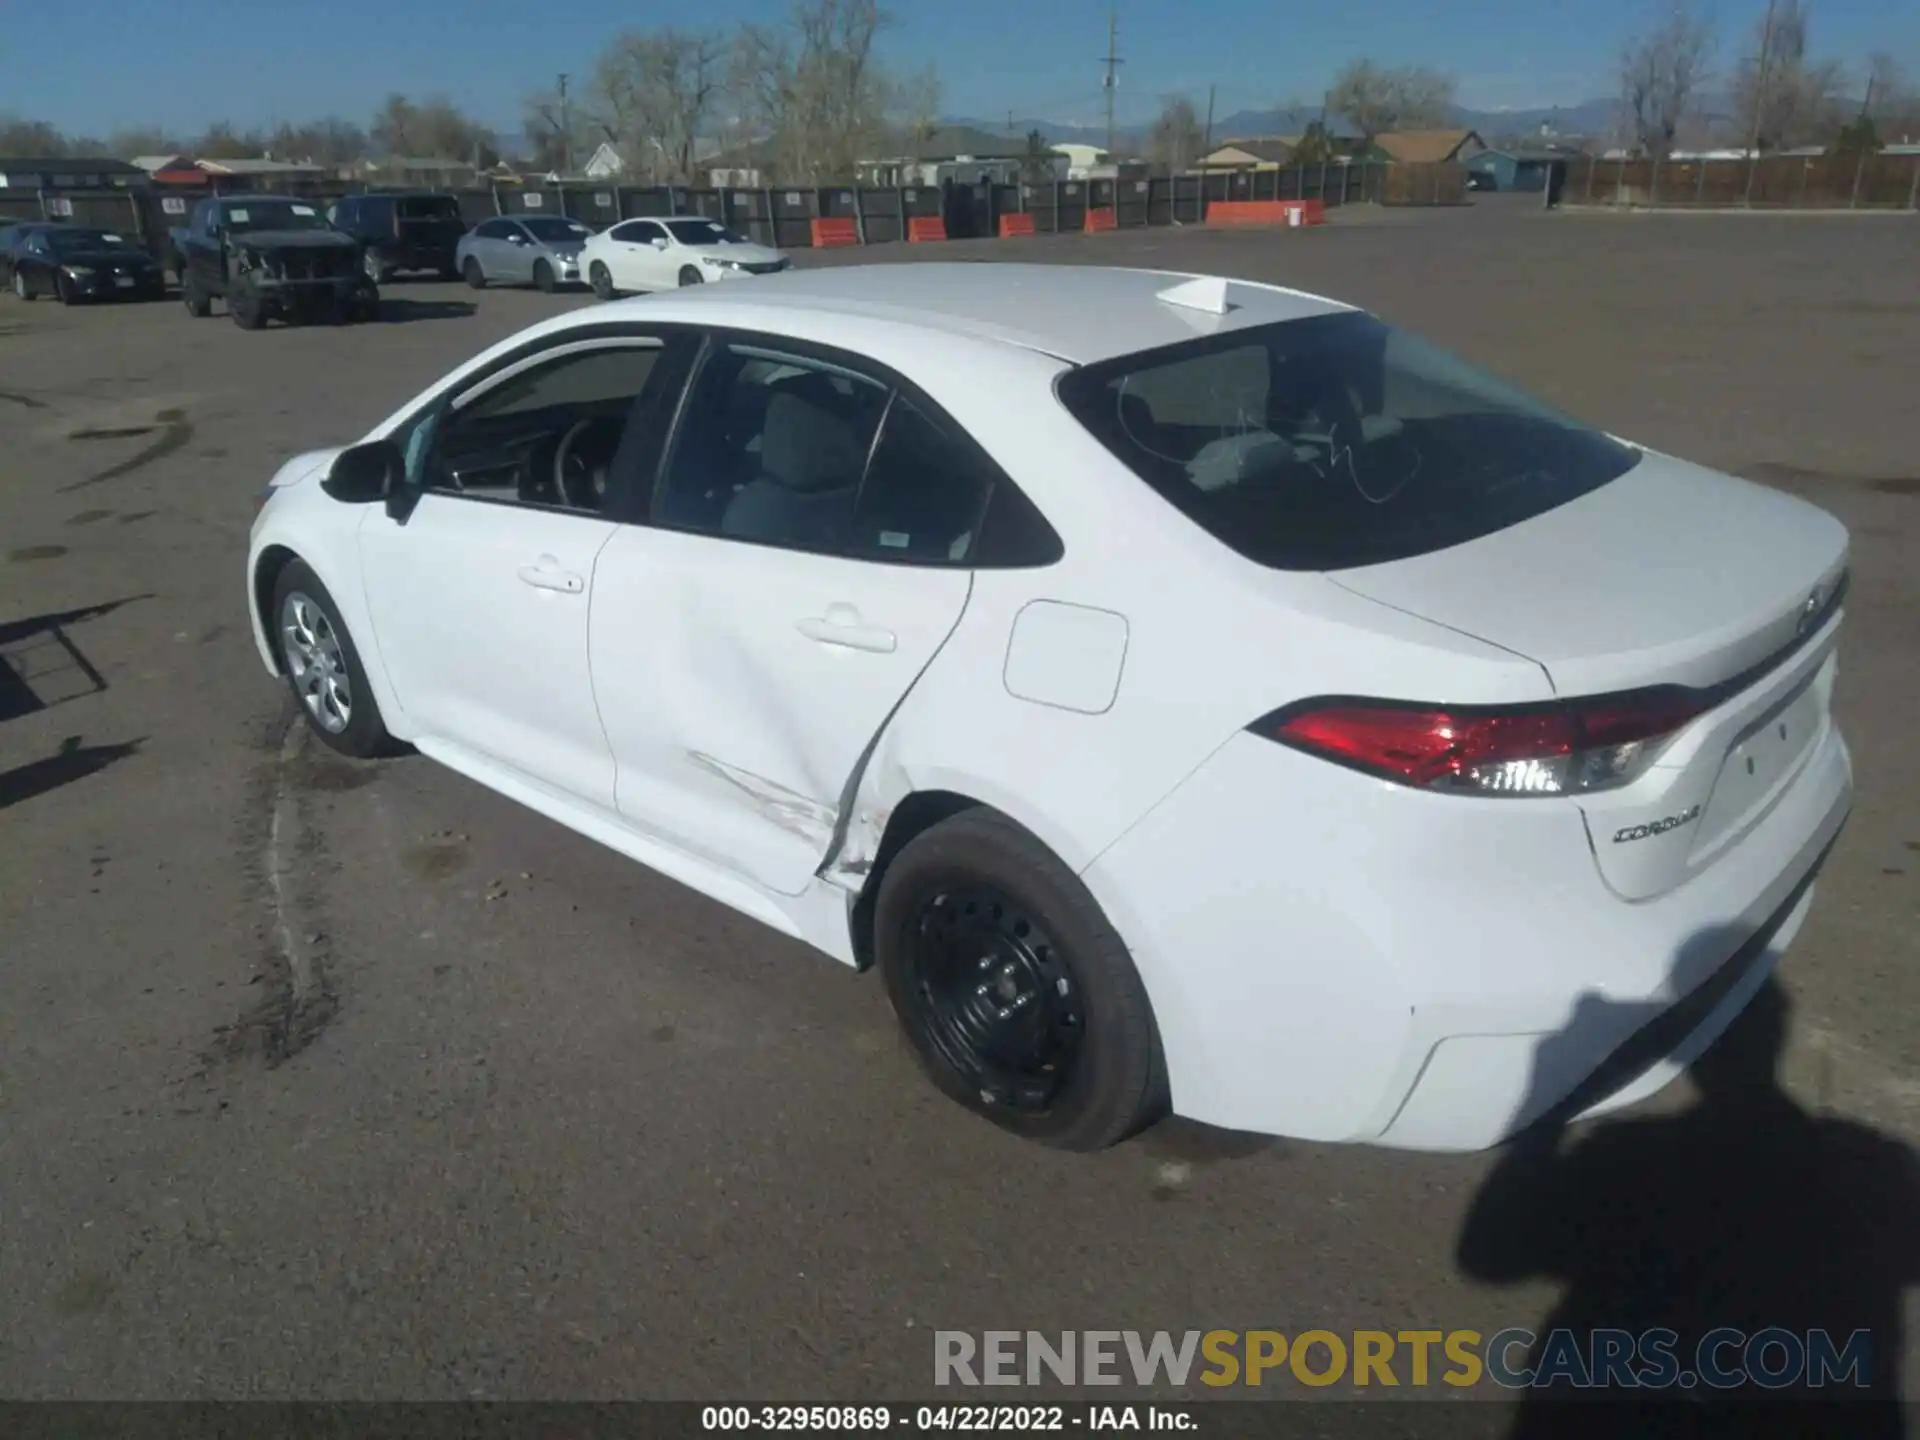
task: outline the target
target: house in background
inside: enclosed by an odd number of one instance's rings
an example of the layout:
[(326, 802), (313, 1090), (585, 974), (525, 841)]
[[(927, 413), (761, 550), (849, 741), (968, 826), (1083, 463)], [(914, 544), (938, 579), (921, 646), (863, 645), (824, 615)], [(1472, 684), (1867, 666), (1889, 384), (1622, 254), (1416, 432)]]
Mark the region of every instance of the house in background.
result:
[(56, 189), (112, 189), (146, 181), (148, 172), (126, 161), (102, 157), (24, 158), (0, 157), (0, 188), (33, 190)]
[(1294, 145), (1289, 139), (1278, 137), (1251, 137), (1227, 140), (1200, 159), (1194, 168), (1204, 173), (1278, 170), (1294, 165)]
[(133, 156), (131, 163), (145, 173), (151, 182), (157, 185), (177, 187), (203, 187), (209, 184), (209, 176), (190, 156), (182, 154)]
[(1488, 177), (1492, 182), (1491, 188), (1498, 191), (1540, 192), (1545, 189), (1554, 163), (1567, 161), (1573, 152), (1548, 149), (1485, 149), (1466, 159), (1464, 163), (1471, 173)]
[(464, 188), (475, 183), (477, 172), (473, 163), (445, 157), (385, 156), (361, 160), (350, 168), (350, 177), (371, 187), (394, 188), (443, 189)]
[(1384, 132), (1373, 137), (1372, 145), (1389, 160), (1400, 164), (1431, 164), (1465, 162), (1488, 148), (1475, 130), (1468, 129)]
[(615, 179), (621, 177), (627, 169), (627, 163), (620, 151), (610, 142), (602, 142), (582, 166), (582, 174), (591, 179)]
[(215, 188), (223, 193), (242, 192), (267, 193), (278, 191), (300, 191), (312, 189), (331, 178), (326, 167), (314, 163), (285, 160), (267, 156), (258, 158), (200, 159), (194, 163), (209, 176)]
[(858, 167), (859, 183), (883, 187), (940, 186), (950, 181), (964, 186), (979, 183), (1012, 183), (1017, 180), (1028, 155), (1024, 138), (1000, 135), (965, 126), (940, 126), (919, 137), (905, 137), (898, 153), (862, 160)]

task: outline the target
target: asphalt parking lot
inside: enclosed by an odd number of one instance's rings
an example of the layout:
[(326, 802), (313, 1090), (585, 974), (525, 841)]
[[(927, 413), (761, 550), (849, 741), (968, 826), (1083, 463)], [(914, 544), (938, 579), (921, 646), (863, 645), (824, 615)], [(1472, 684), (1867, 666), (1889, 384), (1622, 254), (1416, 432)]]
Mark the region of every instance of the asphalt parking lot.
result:
[[(1592, 1229), (1576, 1261), (1462, 1259), (1461, 1227), (1494, 1157), (1424, 1157), (1270, 1141), (1170, 1123), (1097, 1158), (1058, 1155), (1008, 1139), (939, 1100), (898, 1044), (882, 989), (417, 758), (362, 768), (289, 741), (291, 709), (249, 642), (241, 570), (255, 492), (292, 452), (356, 437), (452, 364), (532, 321), (593, 299), (426, 283), (389, 286), (381, 325), (247, 333), (168, 303), (80, 310), (0, 300), (0, 655), (0, 971), (0, 1395), (51, 1397), (908, 1398), (931, 1391), (934, 1329), (1481, 1329), (1538, 1325), (1570, 1282), (1633, 1264), (1631, 1226)], [(1915, 217), (1575, 216), (1485, 207), (1267, 235), (1163, 231), (832, 254), (832, 263), (961, 255), (1218, 271), (1327, 291), (1422, 331), (1612, 431), (1809, 496), (1851, 527), (1856, 555), (1838, 709), (1854, 752), (1860, 799), (1782, 975), (1793, 1004), (1783, 1100), (1880, 1156), (1920, 1137), (1920, 460), (1920, 310)], [(1720, 1236), (1753, 1237), (1774, 1205), (1815, 1217), (1780, 1244), (1716, 1252), (1729, 1286), (1847, 1244), (1829, 1194), (1857, 1177), (1773, 1154)], [(1861, 1254), (1846, 1261), (1862, 1313), (1897, 1314), (1912, 1262)], [(1920, 1356), (1894, 1330), (1910, 1394), (1920, 1393)], [(1682, 1085), (1652, 1107), (1671, 1116), (1691, 1102)]]

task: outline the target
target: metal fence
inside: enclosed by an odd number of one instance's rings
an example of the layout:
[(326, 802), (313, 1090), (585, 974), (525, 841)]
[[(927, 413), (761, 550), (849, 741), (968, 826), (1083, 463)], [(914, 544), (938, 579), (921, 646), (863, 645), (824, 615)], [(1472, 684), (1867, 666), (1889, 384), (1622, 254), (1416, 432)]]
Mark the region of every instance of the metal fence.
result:
[[(537, 186), (497, 186), (450, 191), (469, 225), (497, 215), (553, 215), (573, 219), (596, 230), (639, 216), (702, 215), (719, 220), (754, 240), (791, 250), (812, 244), (811, 221), (820, 218), (851, 218), (866, 245), (901, 242), (910, 218), (942, 217), (950, 239), (995, 236), (1002, 215), (1030, 214), (1038, 234), (1084, 231), (1089, 210), (1112, 210), (1119, 229), (1204, 223), (1208, 204), (1219, 201), (1318, 199), (1329, 207), (1365, 202), (1419, 205), (1460, 203), (1465, 197), (1465, 170), (1457, 165), (1329, 164), (1134, 180), (1062, 180), (1040, 183), (960, 186), (780, 188), (631, 187), (589, 182)], [(153, 187), (105, 192), (0, 191), (0, 221), (49, 218), (131, 234), (161, 259), (170, 259), (169, 230), (184, 224), (199, 194)], [(334, 187), (302, 186), (303, 197), (321, 205), (365, 188), (344, 184)]]
[(1888, 155), (1863, 151), (1850, 155), (1775, 155), (1749, 159), (1676, 160), (1576, 158), (1570, 162), (1562, 199), (1564, 203), (1630, 207), (1824, 209), (1920, 209), (1920, 155)]

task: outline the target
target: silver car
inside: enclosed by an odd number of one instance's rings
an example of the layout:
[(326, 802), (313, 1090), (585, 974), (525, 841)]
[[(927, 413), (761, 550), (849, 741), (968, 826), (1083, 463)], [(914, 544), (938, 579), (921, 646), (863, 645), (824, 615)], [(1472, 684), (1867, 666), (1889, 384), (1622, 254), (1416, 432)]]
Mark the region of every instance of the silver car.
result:
[(461, 275), (475, 290), (490, 284), (531, 284), (548, 293), (560, 286), (581, 283), (580, 251), (592, 232), (585, 224), (558, 216), (524, 215), (486, 220), (464, 235), (456, 246), (456, 259)]

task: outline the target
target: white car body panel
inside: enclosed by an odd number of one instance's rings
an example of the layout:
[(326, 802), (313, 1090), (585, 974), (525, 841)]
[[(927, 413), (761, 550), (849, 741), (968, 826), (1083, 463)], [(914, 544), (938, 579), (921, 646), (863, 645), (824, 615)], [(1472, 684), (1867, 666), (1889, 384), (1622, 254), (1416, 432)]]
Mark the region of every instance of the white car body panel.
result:
[[(299, 553), (321, 574), (357, 638), (388, 728), (434, 758), (845, 963), (857, 962), (852, 916), (892, 816), (913, 797), (941, 791), (1002, 810), (1081, 876), (1127, 943), (1153, 1005), (1177, 1112), (1211, 1123), (1311, 1138), (1457, 1150), (1494, 1143), (1571, 1089), (1628, 1036), (1754, 945), (1735, 984), (1601, 1108), (1655, 1089), (1744, 1004), (1806, 913), (1809, 876), (1851, 803), (1851, 762), (1829, 714), (1839, 610), (1769, 673), (1689, 723), (1645, 775), (1614, 792), (1515, 799), (1423, 792), (1358, 773), (1248, 732), (1258, 718), (1308, 695), (1383, 696), (1457, 705), (1540, 704), (1569, 691), (1704, 678), (1777, 647), (1780, 604), (1810, 577), (1831, 586), (1845, 564), (1845, 531), (1809, 505), (1661, 458), (1528, 523), (1418, 559), (1324, 575), (1268, 569), (1233, 554), (1133, 477), (1051, 394), (1071, 364), (1347, 306), (1231, 281), (1224, 314), (1142, 301), (1180, 276), (946, 264), (780, 274), (748, 287), (707, 287), (559, 316), (493, 347), (374, 429), (378, 439), (510, 350), (645, 322), (741, 329), (849, 350), (909, 376), (996, 459), (1066, 542), (1063, 559), (1035, 570), (891, 566), (566, 515), (575, 539), (540, 532), (535, 512), (494, 505), (409, 568), (405, 532), (378, 509), (334, 503), (315, 482), (331, 451), (289, 461), (253, 532), (249, 575), (273, 546)], [(832, 617), (893, 636), (892, 648), (826, 644), (795, 624)], [(520, 584), (516, 568), (545, 553), (586, 582), (583, 597)], [(1693, 823), (1616, 847), (1613, 834), (1696, 803)], [(463, 671), (463, 607), (492, 626), (481, 670)], [(1636, 544), (1661, 560), (1644, 595), (1616, 596)], [(1740, 577), (1738, 540), (1751, 527), (1763, 561)]]

